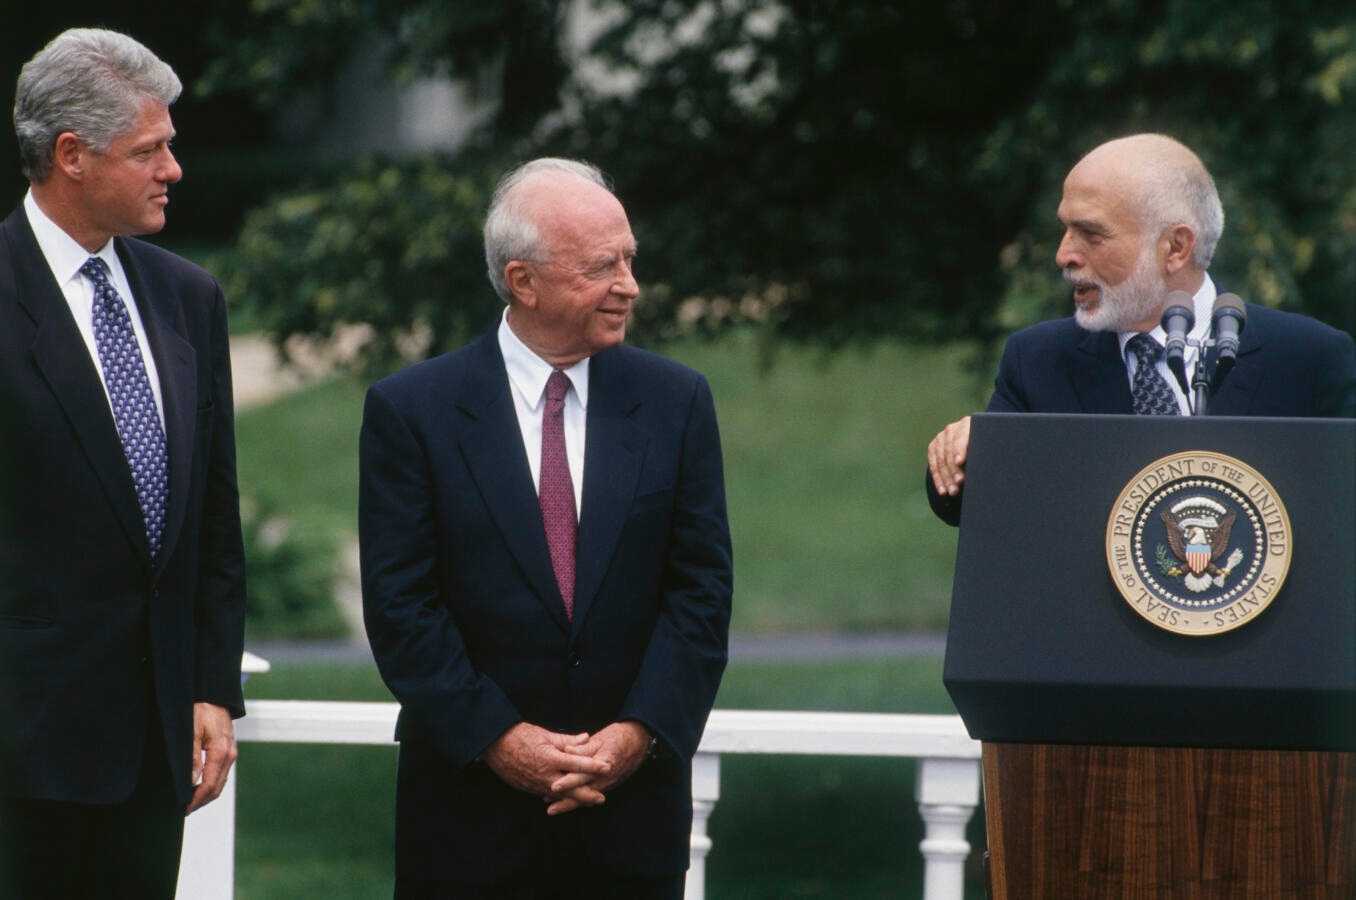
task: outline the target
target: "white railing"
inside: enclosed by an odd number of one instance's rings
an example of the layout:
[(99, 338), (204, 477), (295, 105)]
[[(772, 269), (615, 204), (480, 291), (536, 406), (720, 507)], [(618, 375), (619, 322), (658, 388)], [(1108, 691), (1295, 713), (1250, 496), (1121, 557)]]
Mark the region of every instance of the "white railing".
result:
[[(964, 863), (970, 850), (964, 831), (980, 799), (980, 744), (969, 738), (958, 716), (713, 710), (693, 767), (694, 820), (685, 900), (705, 900), (705, 859), (712, 846), (706, 826), (719, 796), (720, 755), (734, 753), (918, 757), (915, 798), (926, 827), (920, 848), (925, 860), (923, 900), (961, 900), (964, 892)], [(254, 700), (249, 704), (249, 715), (235, 724), (239, 742), (327, 743), (392, 745), (398, 706), (393, 703), (322, 702)], [(221, 798), (189, 818), (178, 896), (195, 900), (233, 900), (235, 777), (234, 771)]]

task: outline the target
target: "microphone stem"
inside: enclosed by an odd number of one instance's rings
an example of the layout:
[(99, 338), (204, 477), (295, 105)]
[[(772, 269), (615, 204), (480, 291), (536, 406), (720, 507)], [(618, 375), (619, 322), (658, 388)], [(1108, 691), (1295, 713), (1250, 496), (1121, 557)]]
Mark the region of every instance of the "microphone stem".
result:
[(1192, 416), (1205, 416), (1207, 412), (1208, 397), (1211, 380), (1208, 370), (1206, 346), (1202, 346), (1198, 355), (1192, 382)]

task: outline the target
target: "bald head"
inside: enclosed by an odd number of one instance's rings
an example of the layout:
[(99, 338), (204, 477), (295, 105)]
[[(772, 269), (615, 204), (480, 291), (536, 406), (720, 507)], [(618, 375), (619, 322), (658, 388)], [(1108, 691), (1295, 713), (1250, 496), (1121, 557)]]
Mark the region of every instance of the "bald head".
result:
[(1165, 295), (1178, 289), (1194, 295), (1202, 286), (1224, 219), (1214, 183), (1196, 155), (1177, 141), (1161, 135), (1143, 134), (1111, 141), (1089, 152), (1067, 175), (1057, 215), (1066, 228), (1055, 258), (1072, 290), (1077, 322), (1088, 330), (1149, 331), (1157, 324)]
[(1187, 225), (1194, 234), (1193, 263), (1202, 271), (1208, 269), (1223, 228), (1223, 212), (1213, 179), (1197, 155), (1175, 139), (1159, 134), (1137, 134), (1104, 143), (1087, 154), (1069, 173), (1066, 186), (1072, 181), (1085, 188), (1090, 187), (1104, 194), (1110, 202), (1122, 205), (1137, 220), (1142, 234), (1156, 236), (1177, 225)]
[(632, 305), (639, 291), (631, 269), (637, 246), (624, 209), (597, 169), (584, 163), (548, 158), (531, 162), (506, 175), (495, 195), (485, 226), (487, 260), (491, 279), (509, 306), (506, 323), (523, 344), (552, 366), (561, 370), (623, 341)]
[(597, 167), (585, 162), (560, 158), (544, 157), (527, 162), (508, 172), (497, 185), (487, 214), (483, 233), (488, 275), (497, 293), (507, 303), (512, 299), (504, 275), (505, 267), (513, 260), (544, 262), (548, 257), (535, 217), (542, 209), (544, 192), (550, 193), (552, 185), (588, 185), (611, 193), (605, 177)]

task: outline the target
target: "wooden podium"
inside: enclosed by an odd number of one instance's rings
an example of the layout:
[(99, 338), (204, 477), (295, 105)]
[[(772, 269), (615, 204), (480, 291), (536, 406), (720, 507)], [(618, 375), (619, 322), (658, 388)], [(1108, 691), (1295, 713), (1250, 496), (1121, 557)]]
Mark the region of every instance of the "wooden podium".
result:
[[(1356, 896), (1356, 421), (983, 414), (974, 416), (944, 678), (971, 735), (983, 742), (990, 895), (997, 900), (1088, 898), (1315, 900)], [(1233, 629), (1200, 637), (1158, 628), (1120, 594), (1108, 563), (1107, 522), (1123, 490), (1148, 464), (1175, 453), (1200, 450), (1236, 458), (1265, 476), (1289, 513), (1291, 556), (1284, 583), (1256, 617)]]

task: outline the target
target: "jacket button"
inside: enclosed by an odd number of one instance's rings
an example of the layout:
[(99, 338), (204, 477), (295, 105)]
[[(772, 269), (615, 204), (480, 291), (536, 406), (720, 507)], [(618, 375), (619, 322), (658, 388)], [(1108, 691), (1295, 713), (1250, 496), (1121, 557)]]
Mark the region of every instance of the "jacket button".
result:
[(571, 652), (568, 658), (568, 663), (571, 668), (575, 668), (579, 667), (581, 660), (577, 652)]

